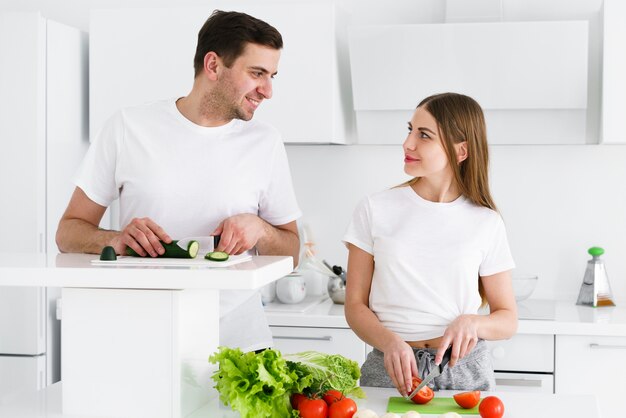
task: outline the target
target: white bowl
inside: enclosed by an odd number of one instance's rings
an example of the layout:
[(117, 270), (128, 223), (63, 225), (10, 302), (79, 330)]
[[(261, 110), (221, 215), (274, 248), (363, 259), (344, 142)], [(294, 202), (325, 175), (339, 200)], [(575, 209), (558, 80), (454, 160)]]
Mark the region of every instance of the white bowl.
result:
[(534, 275), (515, 275), (512, 277), (513, 289), (516, 301), (521, 301), (527, 299), (533, 292), (535, 288), (538, 281), (538, 276)]

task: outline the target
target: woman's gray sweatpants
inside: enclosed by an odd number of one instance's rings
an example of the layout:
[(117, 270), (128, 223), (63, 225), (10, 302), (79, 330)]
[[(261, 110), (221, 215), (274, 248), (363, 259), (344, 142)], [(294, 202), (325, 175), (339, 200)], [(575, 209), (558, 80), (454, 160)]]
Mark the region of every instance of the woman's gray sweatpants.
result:
[[(428, 385), (435, 390), (474, 390), (489, 391), (495, 389), (495, 378), (489, 350), (484, 340), (479, 340), (474, 349), (467, 355), (458, 361), (453, 368), (445, 367), (441, 375)], [(367, 358), (361, 369), (360, 385), (375, 387), (395, 387), (384, 366), (384, 353), (374, 348)], [(434, 361), (437, 349), (425, 348), (413, 348), (418, 368), (419, 376), (422, 380), (435, 366)]]

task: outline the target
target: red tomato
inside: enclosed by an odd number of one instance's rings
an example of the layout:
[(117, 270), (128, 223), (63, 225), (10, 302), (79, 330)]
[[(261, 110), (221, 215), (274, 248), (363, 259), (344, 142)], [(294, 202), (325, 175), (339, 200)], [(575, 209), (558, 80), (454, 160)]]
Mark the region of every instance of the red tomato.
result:
[[(412, 401), (417, 404), (425, 404), (431, 401), (434, 397), (434, 393), (432, 389), (428, 386), (424, 386), (418, 393), (411, 398)], [(421, 383), (421, 379), (417, 377), (412, 377), (412, 383), (411, 392)]]
[(323, 399), (311, 399), (307, 398), (301, 400), (298, 408), (301, 418), (327, 418), (328, 414), (328, 407), (326, 403)]
[(335, 402), (340, 400), (344, 398), (344, 397), (341, 391), (331, 389), (326, 392), (323, 397), (324, 400), (329, 406)]
[(488, 396), (481, 401), (479, 408), (479, 413), (482, 418), (501, 418), (504, 414), (504, 406), (502, 402), (498, 397), (494, 396)]
[(480, 391), (472, 391), (468, 392), (464, 392), (453, 395), (454, 399), (459, 406), (466, 409), (470, 409), (475, 407), (480, 401)]
[(344, 398), (340, 400), (333, 403), (329, 408), (329, 418), (352, 418), (357, 410), (357, 405), (351, 398)]
[(299, 407), (299, 405), (302, 400), (307, 398), (306, 396), (300, 393), (293, 393), (290, 398), (290, 401), (292, 408), (297, 410)]

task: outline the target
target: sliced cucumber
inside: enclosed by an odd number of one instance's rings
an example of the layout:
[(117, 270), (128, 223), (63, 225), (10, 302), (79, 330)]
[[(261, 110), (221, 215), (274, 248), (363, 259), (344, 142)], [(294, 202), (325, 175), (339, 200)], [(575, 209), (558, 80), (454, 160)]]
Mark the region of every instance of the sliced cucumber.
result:
[[(199, 243), (196, 241), (190, 241), (188, 245), (186, 250), (181, 248), (177, 244), (178, 240), (174, 240), (168, 244), (160, 241), (161, 245), (164, 247), (165, 251), (162, 255), (158, 255), (157, 257), (164, 258), (195, 258), (199, 250)], [(139, 257), (139, 255), (131, 248), (127, 246), (126, 254), (130, 256)]]
[(187, 251), (188, 251), (190, 258), (194, 258), (197, 256), (200, 247), (198, 241), (193, 240), (189, 242)]
[(228, 260), (229, 256), (229, 254), (225, 252), (219, 251), (213, 251), (215, 252), (210, 252), (205, 255), (205, 259), (207, 259), (213, 261), (217, 261), (219, 262)]

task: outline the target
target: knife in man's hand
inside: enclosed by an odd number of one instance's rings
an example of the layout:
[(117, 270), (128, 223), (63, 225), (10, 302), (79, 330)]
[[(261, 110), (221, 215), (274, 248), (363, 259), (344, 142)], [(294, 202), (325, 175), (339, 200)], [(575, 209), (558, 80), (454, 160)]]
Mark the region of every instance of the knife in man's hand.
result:
[(216, 249), (219, 243), (220, 236), (219, 235), (215, 236), (208, 236), (188, 237), (178, 240), (177, 245), (181, 248), (186, 251), (190, 242), (193, 241), (197, 241), (199, 244), (199, 252), (204, 254), (205, 253), (213, 251)]
[(437, 366), (434, 367), (431, 371), (417, 387), (410, 394), (405, 397), (406, 399), (410, 399), (414, 397), (421, 389), (429, 383), (435, 378), (441, 375), (445, 366), (447, 365), (451, 358), (451, 354), (452, 346), (450, 346), (444, 353), (441, 363)]

